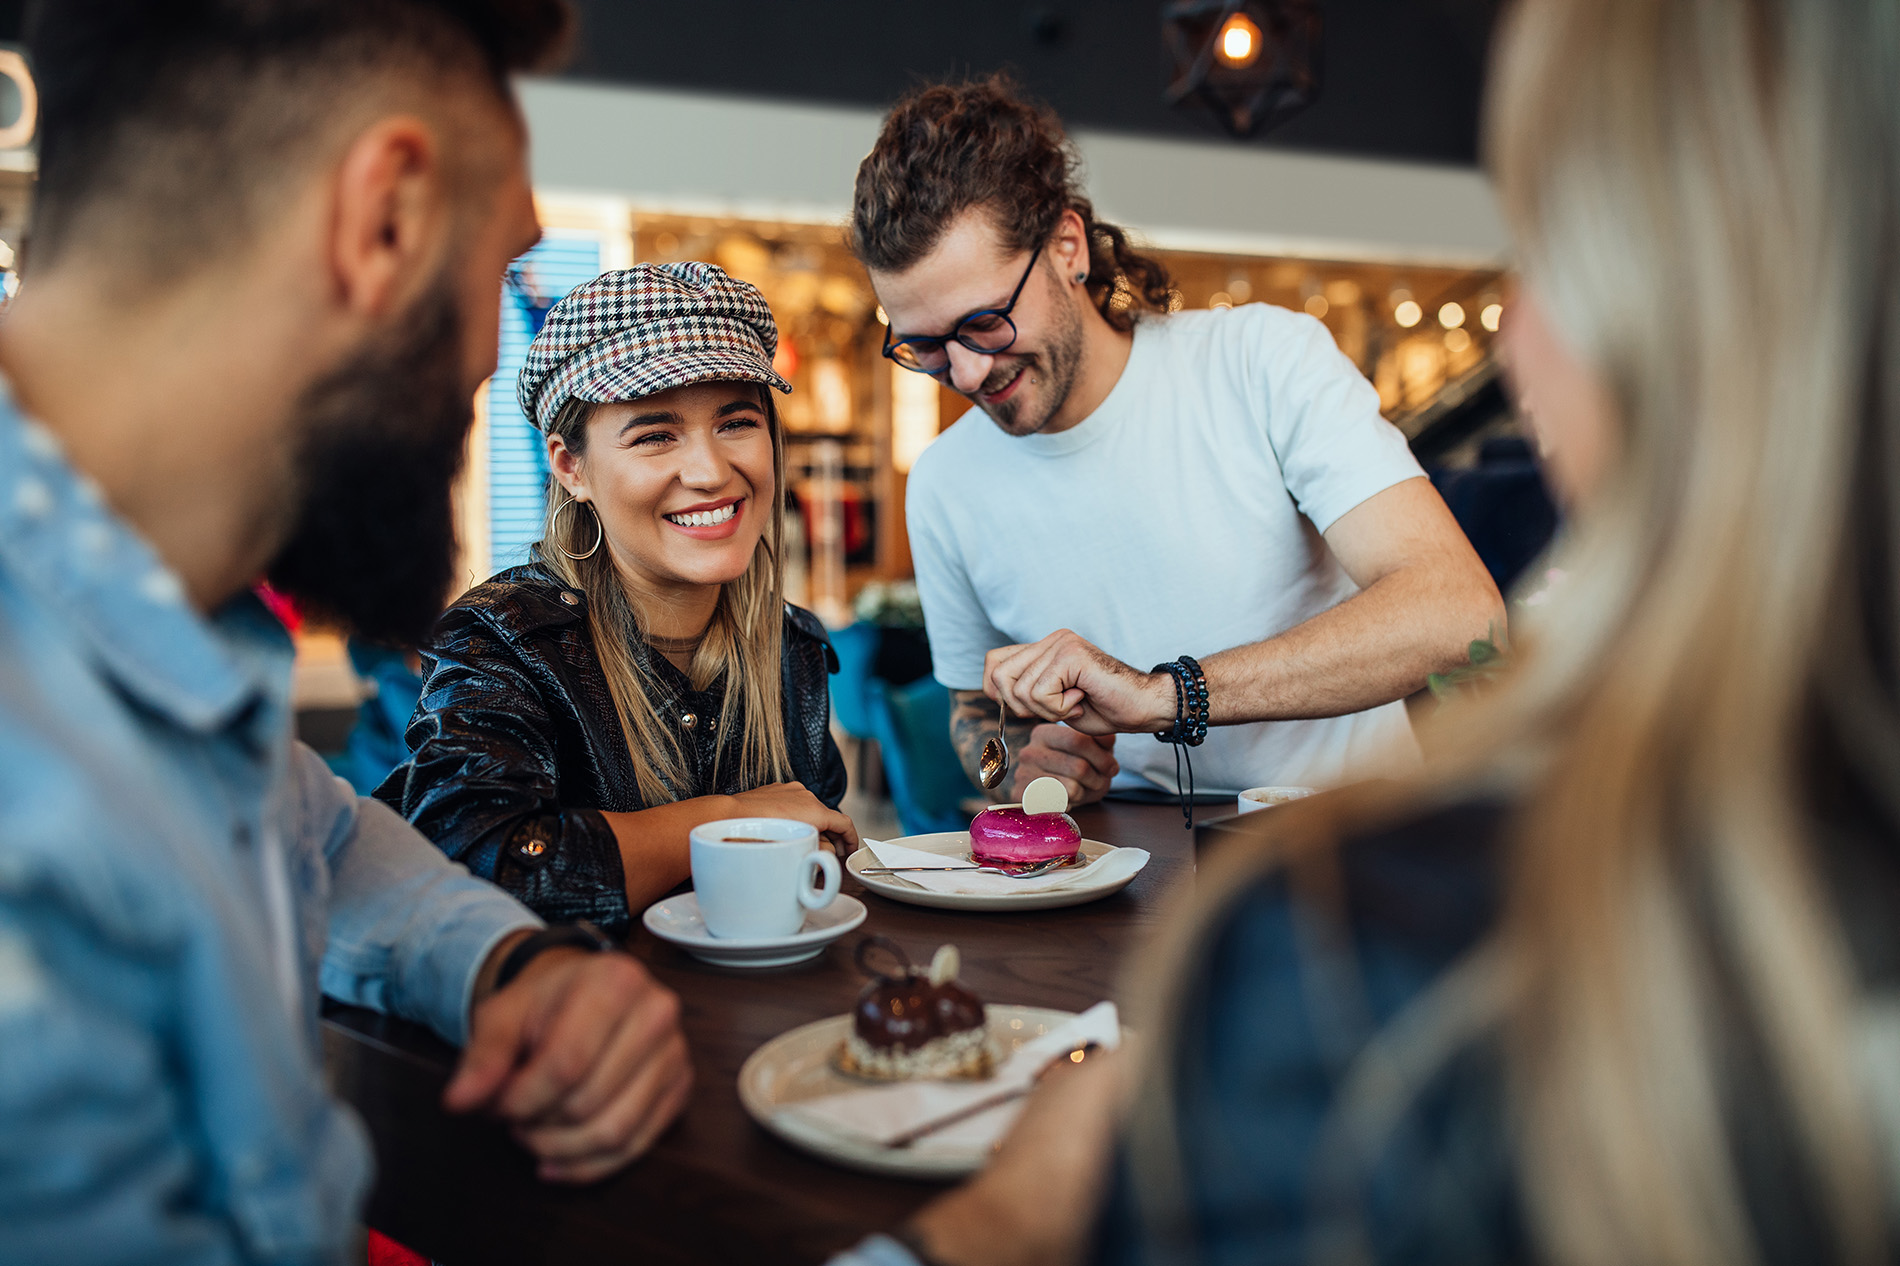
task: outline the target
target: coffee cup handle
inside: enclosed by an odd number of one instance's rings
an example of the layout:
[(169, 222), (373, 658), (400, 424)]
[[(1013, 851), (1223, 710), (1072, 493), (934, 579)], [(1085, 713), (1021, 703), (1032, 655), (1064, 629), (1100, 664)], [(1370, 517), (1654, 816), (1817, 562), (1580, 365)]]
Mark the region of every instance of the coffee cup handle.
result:
[(803, 874), (798, 892), (798, 900), (803, 907), (815, 911), (828, 907), (839, 893), (841, 885), (841, 869), (836, 857), (827, 851), (820, 849), (806, 855), (807, 867), (816, 866), (818, 873), (823, 879), (822, 887), (814, 888), (812, 884), (813, 874), (809, 868)]

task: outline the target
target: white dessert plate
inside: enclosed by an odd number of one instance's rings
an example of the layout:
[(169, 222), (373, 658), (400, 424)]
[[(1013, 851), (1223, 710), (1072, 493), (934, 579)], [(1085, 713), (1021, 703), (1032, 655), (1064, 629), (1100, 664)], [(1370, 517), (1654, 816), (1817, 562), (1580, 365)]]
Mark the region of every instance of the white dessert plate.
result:
[(691, 955), (714, 965), (744, 968), (764, 968), (794, 964), (817, 956), (826, 946), (860, 926), (868, 916), (866, 906), (853, 896), (840, 894), (824, 910), (806, 912), (804, 925), (798, 933), (784, 938), (737, 939), (713, 937), (707, 929), (693, 892), (667, 898), (645, 909), (642, 922), (656, 937), (682, 947)]
[[(832, 1131), (809, 1115), (792, 1115), (783, 1110), (812, 1099), (865, 1087), (866, 1081), (840, 1073), (832, 1064), (832, 1055), (851, 1030), (852, 1016), (840, 1014), (790, 1030), (755, 1050), (739, 1071), (738, 1092), (747, 1111), (762, 1127), (795, 1147), (848, 1168), (875, 1174), (923, 1179), (956, 1180), (980, 1169), (1022, 1108), (1022, 1099), (1013, 1100), (922, 1138), (907, 1148), (886, 1148), (841, 1131)], [(987, 1027), (998, 1057), (1005, 1059), (1026, 1042), (1072, 1019), (1074, 1013), (1052, 1009), (990, 1004), (985, 1009)]]
[[(902, 875), (865, 874), (865, 868), (880, 865), (869, 849), (859, 849), (846, 860), (846, 868), (863, 886), (891, 899), (931, 908), (982, 911), (1029, 911), (1078, 905), (1110, 896), (1132, 881), (1134, 873), (1097, 880), (1087, 879), (1057, 888), (1002, 894), (937, 893), (905, 879)], [(947, 862), (968, 864), (971, 857), (968, 831), (913, 835), (888, 842), (945, 857)], [(1091, 862), (1117, 849), (1102, 842), (1084, 839), (1081, 846), (1085, 860)]]

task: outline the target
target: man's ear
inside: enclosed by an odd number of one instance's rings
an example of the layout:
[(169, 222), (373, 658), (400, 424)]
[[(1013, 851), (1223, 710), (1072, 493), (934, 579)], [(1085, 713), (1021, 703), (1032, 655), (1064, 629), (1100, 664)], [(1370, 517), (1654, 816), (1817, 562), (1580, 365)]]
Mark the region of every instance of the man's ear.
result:
[(414, 115), (383, 118), (358, 135), (346, 151), (334, 175), (334, 220), (330, 254), (339, 300), (354, 314), (372, 319), (386, 316), (409, 297), (427, 274), (447, 222), (442, 148), (434, 130)]
[(565, 489), (577, 500), (586, 500), (591, 495), (588, 491), (579, 456), (570, 449), (560, 435), (551, 433), (545, 437), (550, 469)]
[(1052, 256), (1059, 275), (1066, 280), (1078, 272), (1085, 273), (1089, 270), (1089, 246), (1085, 225), (1079, 213), (1072, 209), (1066, 209), (1059, 220), (1047, 251)]

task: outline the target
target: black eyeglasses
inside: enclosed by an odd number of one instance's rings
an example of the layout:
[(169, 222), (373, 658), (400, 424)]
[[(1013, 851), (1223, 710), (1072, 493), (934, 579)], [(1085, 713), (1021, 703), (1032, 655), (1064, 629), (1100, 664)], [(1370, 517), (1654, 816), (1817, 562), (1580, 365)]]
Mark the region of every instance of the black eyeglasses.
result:
[(892, 343), (887, 329), (883, 351), (884, 356), (909, 370), (934, 375), (942, 373), (950, 365), (946, 345), (953, 341), (981, 354), (996, 354), (1008, 349), (1017, 338), (1017, 330), (1010, 316), (1040, 254), (1040, 245), (1032, 252), (1028, 265), (1006, 304), (1000, 309), (978, 311), (963, 318), (951, 334), (944, 336), (914, 336)]

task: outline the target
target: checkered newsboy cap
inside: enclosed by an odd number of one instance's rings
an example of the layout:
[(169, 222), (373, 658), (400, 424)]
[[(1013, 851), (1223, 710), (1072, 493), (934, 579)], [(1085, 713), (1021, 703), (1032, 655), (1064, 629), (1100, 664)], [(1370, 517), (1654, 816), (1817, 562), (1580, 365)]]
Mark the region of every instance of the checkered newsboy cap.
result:
[(564, 402), (572, 398), (595, 403), (630, 401), (676, 387), (704, 381), (755, 381), (789, 393), (791, 386), (771, 368), (778, 340), (776, 323), (760, 291), (707, 262), (643, 264), (605, 273), (576, 288), (550, 309), (541, 332), (532, 342), (516, 385), (521, 411), (540, 431), (547, 432)]

